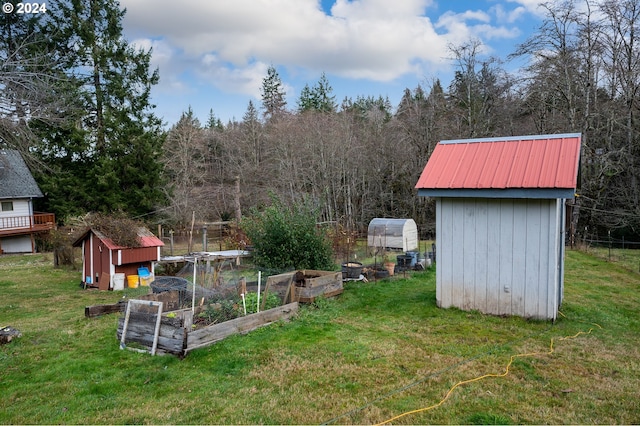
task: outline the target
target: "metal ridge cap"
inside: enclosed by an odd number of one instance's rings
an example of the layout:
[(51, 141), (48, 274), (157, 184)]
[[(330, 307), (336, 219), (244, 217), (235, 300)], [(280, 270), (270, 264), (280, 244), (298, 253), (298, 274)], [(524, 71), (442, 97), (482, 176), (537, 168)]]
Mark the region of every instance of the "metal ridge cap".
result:
[(490, 138), (492, 137), (484, 138), (461, 139), (447, 140), (443, 140), (439, 141), (439, 144), (445, 144), (477, 143), (494, 142), (511, 142), (527, 140), (571, 138), (581, 138), (581, 133), (565, 133), (563, 134), (530, 135), (500, 137)]

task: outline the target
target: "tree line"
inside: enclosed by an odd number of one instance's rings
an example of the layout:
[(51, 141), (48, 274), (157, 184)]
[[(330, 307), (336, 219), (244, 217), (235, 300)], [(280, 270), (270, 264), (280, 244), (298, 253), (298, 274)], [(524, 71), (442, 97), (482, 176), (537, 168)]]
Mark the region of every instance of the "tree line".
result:
[(270, 67), (262, 83), (260, 103), (249, 101), (242, 119), (222, 123), (212, 110), (203, 124), (189, 107), (168, 130), (163, 130), (148, 97), (160, 74), (149, 66), (151, 52), (132, 49), (122, 37), (122, 11), (114, 0), (66, 0), (45, 19), (35, 22), (5, 14), (0, 39), (2, 58), (0, 113), (0, 137), (4, 143), (30, 153), (38, 181), (46, 195), (41, 208), (64, 218), (87, 211), (123, 210), (133, 215), (178, 225), (190, 223), (193, 213), (201, 221), (227, 220), (254, 207), (266, 206), (273, 195), (288, 204), (311, 200), (321, 211), (321, 221), (333, 221), (351, 229), (365, 229), (372, 217), (410, 217), (417, 221), (425, 233), (433, 232), (433, 201), (417, 197), (414, 186), (435, 145), (441, 140), (535, 134), (582, 133), (580, 184), (574, 210), (580, 232), (638, 235), (640, 223), (640, 6), (633, 0), (577, 0), (544, 4), (545, 17), (539, 29), (506, 59), (527, 64), (509, 72), (505, 61), (484, 55), (482, 44), (475, 39), (449, 48), (455, 71), (452, 81), (426, 80), (406, 89), (398, 106), (383, 97), (365, 95), (337, 100), (326, 75), (302, 90), (295, 105), (287, 105), (284, 84), (274, 66)]

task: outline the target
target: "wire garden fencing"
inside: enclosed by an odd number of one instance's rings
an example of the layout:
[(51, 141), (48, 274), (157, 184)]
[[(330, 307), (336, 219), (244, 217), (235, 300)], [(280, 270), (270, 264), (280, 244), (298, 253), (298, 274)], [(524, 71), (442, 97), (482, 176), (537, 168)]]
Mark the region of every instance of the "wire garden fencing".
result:
[(590, 238), (585, 238), (581, 239), (578, 248), (588, 253), (605, 260), (618, 263), (630, 270), (640, 272), (640, 242), (627, 240), (623, 237), (617, 238), (608, 235), (606, 236), (594, 236)]
[(292, 284), (269, 280), (269, 276), (276, 274), (281, 271), (257, 271), (250, 265), (237, 265), (235, 260), (211, 260), (204, 257), (193, 256), (186, 259), (184, 266), (173, 276), (157, 276), (150, 286), (154, 294), (169, 291), (177, 291), (179, 295), (178, 309), (191, 308), (194, 314), (193, 323), (194, 328), (220, 323), (244, 316), (278, 307), (293, 301), (294, 295), (290, 288)]

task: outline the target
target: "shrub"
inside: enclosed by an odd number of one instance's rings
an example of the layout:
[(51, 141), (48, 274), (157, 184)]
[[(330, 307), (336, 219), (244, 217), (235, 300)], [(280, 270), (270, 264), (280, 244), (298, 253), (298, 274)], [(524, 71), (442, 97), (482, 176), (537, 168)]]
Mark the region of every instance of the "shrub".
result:
[(327, 238), (316, 226), (319, 211), (307, 200), (289, 205), (272, 195), (272, 204), (261, 211), (253, 209), (249, 218), (243, 219), (242, 226), (251, 241), (254, 248), (253, 259), (257, 266), (274, 270), (309, 269), (333, 269), (331, 245)]

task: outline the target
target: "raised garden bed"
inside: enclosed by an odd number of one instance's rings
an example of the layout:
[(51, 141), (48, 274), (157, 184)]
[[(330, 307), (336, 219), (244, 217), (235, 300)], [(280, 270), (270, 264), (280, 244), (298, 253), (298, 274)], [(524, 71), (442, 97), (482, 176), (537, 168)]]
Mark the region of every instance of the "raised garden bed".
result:
[[(136, 310), (129, 310), (126, 332), (123, 347), (141, 348), (151, 351), (153, 347), (155, 354), (171, 354), (183, 357), (191, 350), (211, 345), (231, 335), (247, 333), (258, 328), (280, 320), (288, 320), (298, 312), (298, 303), (294, 302), (260, 312), (232, 319), (227, 321), (194, 328), (194, 313), (196, 317), (205, 307), (199, 305), (194, 311), (190, 308), (168, 311), (162, 310), (160, 321), (158, 322), (157, 308), (153, 301), (135, 300)], [(117, 333), (118, 340), (122, 341), (122, 334), (126, 319), (124, 315), (119, 318)], [(171, 292), (160, 293), (166, 297), (177, 298), (177, 293), (174, 297)]]
[[(117, 336), (121, 343), (120, 347), (158, 354), (165, 353), (184, 356), (191, 350), (211, 345), (233, 334), (245, 333), (276, 321), (290, 319), (299, 310), (298, 303), (312, 303), (319, 297), (332, 297), (344, 292), (341, 272), (309, 270), (302, 270), (268, 277), (260, 302), (262, 312), (250, 313), (249, 306), (243, 306), (238, 302), (231, 299), (205, 303), (204, 297), (195, 308), (180, 309), (181, 302), (185, 297), (185, 290), (173, 290), (145, 295), (133, 300), (112, 305), (104, 305), (86, 308), (85, 314), (89, 317), (110, 312), (122, 312), (118, 325)], [(238, 289), (246, 299), (257, 294), (253, 292), (246, 293), (246, 287)], [(281, 306), (268, 309), (276, 303)]]
[(315, 270), (300, 270), (298, 271), (269, 276), (267, 280), (266, 288), (270, 289), (277, 288), (286, 289), (284, 300), (288, 300), (297, 301), (301, 303), (313, 303), (317, 297), (332, 297), (341, 294), (344, 290), (342, 278), (342, 272), (323, 271)]

